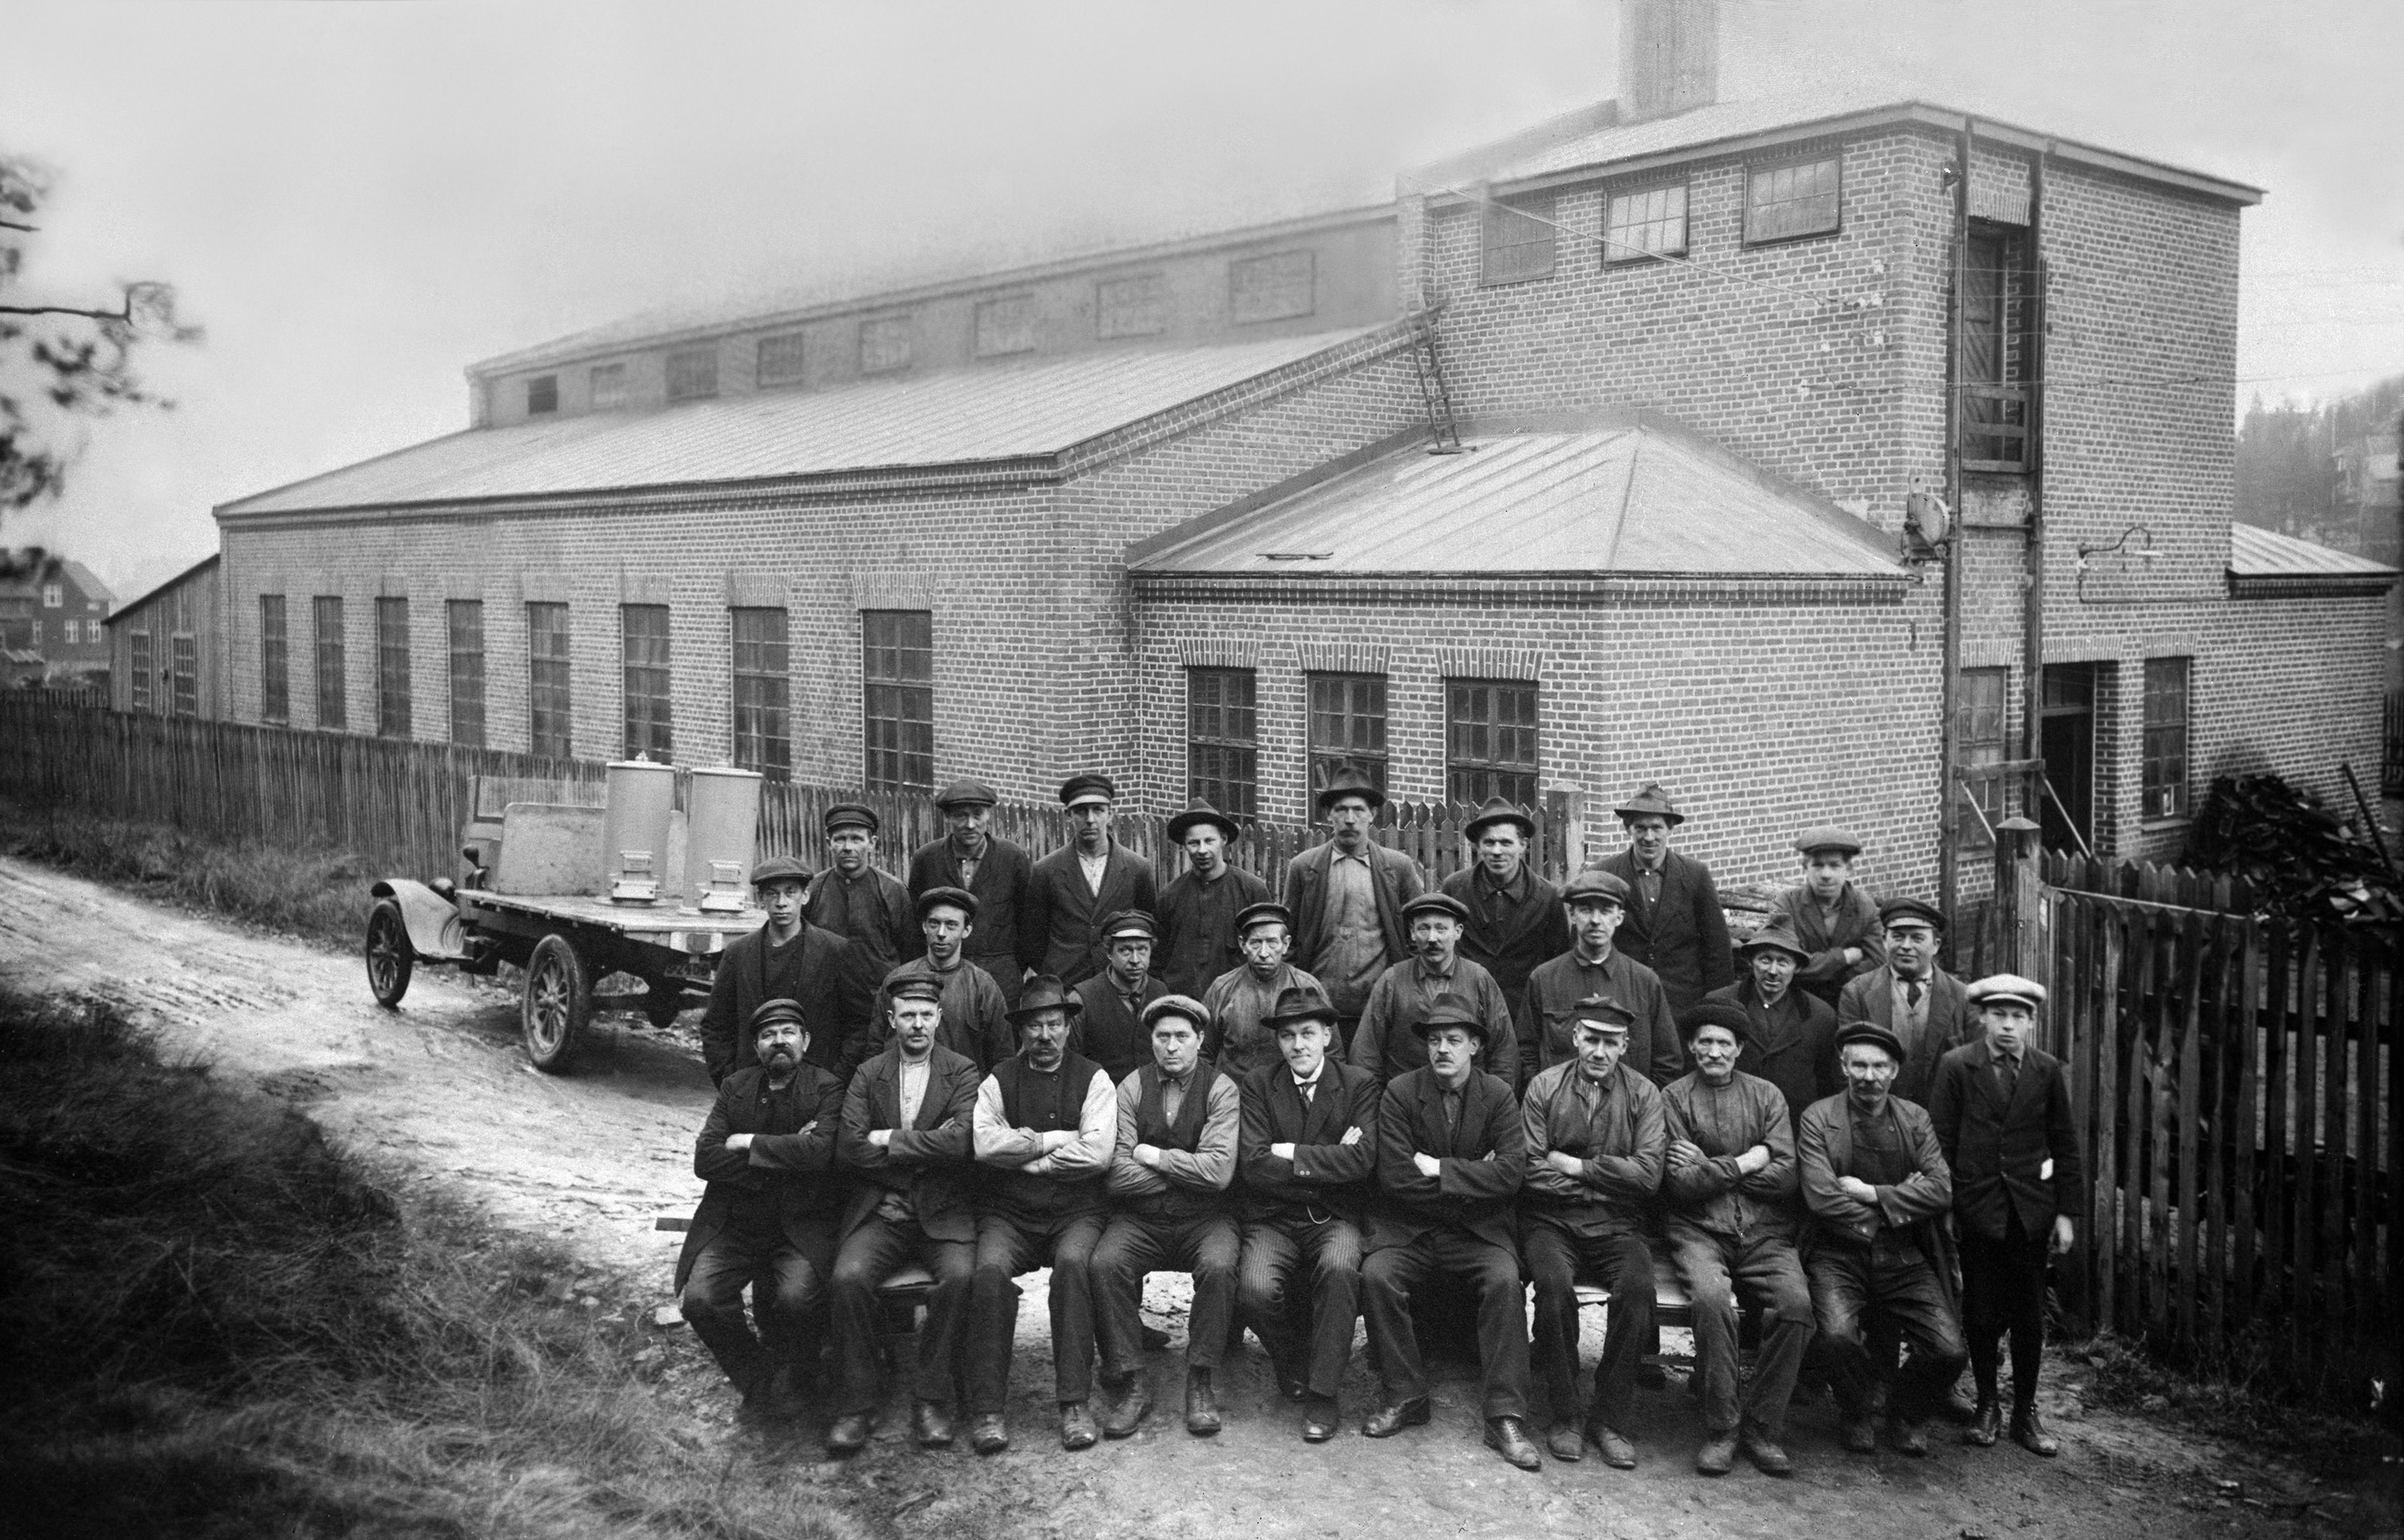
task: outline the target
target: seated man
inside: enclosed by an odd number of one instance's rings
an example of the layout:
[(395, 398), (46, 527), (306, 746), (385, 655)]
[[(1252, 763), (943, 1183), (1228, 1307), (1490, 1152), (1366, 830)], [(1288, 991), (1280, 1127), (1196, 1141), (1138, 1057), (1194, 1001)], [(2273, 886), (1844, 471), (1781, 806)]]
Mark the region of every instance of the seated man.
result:
[[(1528, 1170), (1522, 1198), (1522, 1252), (1535, 1288), (1535, 1354), (1547, 1379), (1552, 1421), (1546, 1444), (1558, 1460), (1577, 1461), (1587, 1436), (1614, 1468), (1632, 1468), (1637, 1460), (1627, 1433), (1640, 1360), (1655, 1337), (1656, 1288), (1651, 1253), (1642, 1233), (1647, 1210), (1661, 1181), (1667, 1139), (1661, 1092), (1625, 1060), (1634, 1013), (1600, 997), (1585, 1002), (1571, 1024), (1574, 1059), (1544, 1070), (1530, 1085), (1524, 1110)], [(1581, 1271), (1590, 1272), (1610, 1294), (1605, 1339), (1586, 1414), (1578, 1416), (1579, 1313), (1574, 1281)]]
[(857, 1451), (869, 1438), (878, 1400), (879, 1287), (896, 1268), (914, 1257), (936, 1279), (918, 1339), (912, 1430), (923, 1447), (948, 1446), (957, 1393), (958, 1329), (974, 1263), (975, 1218), (971, 1202), (973, 1113), (982, 1074), (975, 1062), (938, 1043), (942, 991), (933, 979), (905, 977), (890, 985), (890, 1045), (860, 1067), (846, 1092), (838, 1153), (841, 1163), (862, 1175), (846, 1211), (832, 1281), (832, 1324), (839, 1366), (840, 1413), (827, 1438), (831, 1452)]
[(874, 1003), (874, 1019), (880, 1028), (889, 1021), (893, 985), (904, 977), (934, 981), (941, 992), (941, 1023), (937, 1042), (976, 1063), (982, 1074), (1016, 1050), (1015, 1036), (1009, 1024), (1007, 997), (998, 982), (965, 953), (974, 934), (979, 900), (958, 888), (935, 887), (919, 895), (914, 903), (924, 945), (921, 954), (889, 970)]
[[(758, 1005), (749, 1018), (751, 1063), (726, 1075), (695, 1147), (694, 1172), (708, 1183), (690, 1225), (675, 1275), (681, 1313), (742, 1394), (746, 1413), (765, 1413), (790, 1400), (796, 1370), (795, 1345), (802, 1318), (820, 1302), (832, 1264), (845, 1187), (832, 1173), (839, 1097), (834, 1076), (805, 1061), (810, 1037), (799, 1001), (774, 998)], [(744, 1319), (743, 1292), (749, 1286), (758, 1335)]]
[(1116, 1403), (1102, 1423), (1106, 1437), (1132, 1435), (1152, 1404), (1144, 1372), (1140, 1305), (1145, 1275), (1154, 1267), (1190, 1272), (1194, 1294), (1188, 1327), (1185, 1421), (1188, 1433), (1205, 1436), (1221, 1429), (1211, 1379), (1228, 1340), (1240, 1245), (1228, 1193), (1235, 1172), (1240, 1113), (1239, 1088), (1199, 1054), (1204, 1024), (1200, 1003), (1174, 994), (1147, 1005), (1141, 1020), (1151, 1039), (1152, 1061), (1123, 1080), (1117, 1090), (1117, 1142), (1107, 1183), (1113, 1211), (1091, 1260), (1105, 1387)]
[(985, 1172), (971, 1300), (969, 1388), (972, 1447), (981, 1454), (996, 1453), (1009, 1445), (1004, 1414), (1018, 1295), (1012, 1278), (1047, 1264), (1056, 1393), (1064, 1448), (1090, 1448), (1099, 1435), (1087, 1404), (1095, 1347), (1089, 1262), (1107, 1218), (1103, 1183), (1116, 1139), (1116, 1103), (1112, 1086), (1099, 1067), (1066, 1050), (1075, 1000), (1055, 976), (1029, 979), (1011, 1017), (1022, 1043), (980, 1085), (973, 1119), (973, 1146)]
[(1363, 1309), (1387, 1404), (1362, 1426), (1365, 1437), (1387, 1437), (1431, 1420), (1428, 1386), (1411, 1312), (1409, 1291), (1433, 1271), (1467, 1279), (1476, 1291), (1482, 1407), (1488, 1445), (1521, 1469), (1540, 1469), (1543, 1456), (1527, 1436), (1528, 1329), (1512, 1203), (1526, 1175), (1526, 1127), (1506, 1082), (1477, 1068), (1478, 1058), (1491, 1044), (1485, 1013), (1461, 997), (1446, 995), (1417, 1021), (1428, 1062), (1388, 1082), (1380, 1109), (1377, 1148), (1378, 1193), (1372, 1206), (1362, 1281)]
[[(1243, 1227), (1237, 1298), (1244, 1318), (1266, 1346), (1283, 1393), (1305, 1402), (1303, 1437), (1317, 1444), (1335, 1436), (1339, 1413), (1337, 1399), (1358, 1315), (1363, 1210), (1373, 1190), (1381, 1088), (1374, 1076), (1335, 1057), (1337, 1018), (1334, 1006), (1315, 984), (1285, 991), (1267, 1018), (1283, 1062), (1256, 1071), (1243, 1082), (1239, 1148)], [(1299, 1279), (1309, 1323), (1307, 1343), (1297, 1342), (1292, 1325), (1293, 1289)]]
[[(1792, 1120), (1777, 1085), (1738, 1070), (1752, 1023), (1743, 1011), (1727, 1004), (1703, 1004), (1685, 1018), (1689, 1054), (1697, 1068), (1663, 1091), (1668, 1134), (1664, 1228), (1691, 1302), (1706, 1437), (1695, 1464), (1703, 1475), (1726, 1475), (1740, 1447), (1764, 1474), (1791, 1476), (1793, 1465), (1779, 1443), (1795, 1382), (1816, 1329), (1810, 1293), (1796, 1249), (1799, 1182)], [(1765, 1316), (1755, 1374), (1740, 1401), (1738, 1391), (1738, 1323), (1730, 1280)]]
[[(1282, 904), (1265, 902), (1247, 906), (1236, 919), (1243, 961), (1213, 981), (1201, 998), (1211, 1021), (1204, 1053), (1241, 1083), (1258, 1071), (1271, 1069), (1282, 1062), (1276, 1035), (1265, 1022), (1288, 990), (1301, 987), (1325, 992), (1318, 979), (1292, 964), (1293, 917)], [(1335, 1053), (1341, 1057), (1340, 1036)]]

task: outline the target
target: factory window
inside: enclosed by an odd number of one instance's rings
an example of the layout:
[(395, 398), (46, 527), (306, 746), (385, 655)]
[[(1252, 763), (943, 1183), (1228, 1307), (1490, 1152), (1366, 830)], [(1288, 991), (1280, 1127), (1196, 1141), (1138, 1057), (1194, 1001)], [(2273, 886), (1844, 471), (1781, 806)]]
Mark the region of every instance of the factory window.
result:
[(867, 784), (871, 790), (931, 791), (933, 784), (931, 613), (927, 611), (862, 610), (863, 662), (862, 670)]
[(173, 697), (172, 708), (175, 715), (189, 717), (197, 715), (197, 638), (186, 632), (170, 637)]
[(137, 631), (129, 635), (129, 706), (133, 712), (152, 710), (153, 695), (153, 657), (151, 638), (147, 633)]
[(1754, 169), (1748, 178), (1745, 239), (1751, 245), (1831, 232), (1839, 229), (1839, 161), (1834, 158)]
[(479, 600), (451, 600), (446, 602), (446, 615), (449, 665), (450, 739), (454, 744), (480, 748), (485, 745), (485, 673), (482, 601)]
[(2031, 332), (2034, 323), (2023, 231), (1974, 220), (1966, 254), (1961, 334), (1961, 366), (1963, 384), (1963, 461), (1965, 469), (2020, 473), (2027, 469)]
[(554, 413), (558, 410), (558, 378), (555, 373), (530, 378), (526, 383), (526, 411), (529, 415)]
[(1482, 282), (1490, 285), (1516, 282), (1550, 276), (1555, 264), (1554, 199), (1548, 194), (1541, 197), (1487, 204), (1485, 211)]
[(317, 729), (334, 731), (346, 728), (345, 648), (343, 631), (343, 600), (339, 596), (318, 596), (313, 597), (313, 635)]
[(404, 597), (379, 597), (376, 602), (377, 680), (377, 730), (379, 736), (406, 737), (412, 735), (411, 668), (408, 602)]
[(1603, 260), (1607, 263), (1643, 261), (1660, 256), (1684, 254), (1687, 248), (1687, 186), (1682, 184), (1643, 189), (1613, 195), (1609, 200)]
[(1309, 789), (1314, 797), (1338, 769), (1350, 764), (1382, 791), (1387, 786), (1387, 680), (1384, 675), (1324, 673), (1306, 674), (1307, 700), (1307, 727)]
[(627, 367), (622, 362), (596, 366), (590, 369), (589, 383), (592, 407), (597, 411), (623, 407), (627, 399)]
[(527, 615), (529, 670), (529, 751), (538, 755), (565, 759), (572, 755), (571, 674), (568, 604), (557, 602), (528, 602), (525, 607)]
[(1098, 338), (1107, 339), (1157, 335), (1166, 330), (1167, 282), (1162, 274), (1153, 273), (1100, 282), (1097, 285), (1097, 330)]
[(976, 355), (981, 357), (1002, 356), (1032, 351), (1036, 345), (1034, 301), (1031, 296), (1013, 296), (985, 301), (976, 305), (974, 315), (974, 343)]
[(797, 331), (762, 338), (757, 344), (756, 381), (761, 385), (793, 384), (801, 382), (804, 376), (804, 334)]
[(888, 372), (907, 368), (912, 361), (912, 334), (910, 318), (907, 315), (872, 318), (861, 321), (860, 329), (860, 370), (864, 374)]
[(2146, 659), (2145, 665), (2142, 784), (2143, 817), (2147, 819), (2184, 818), (2188, 813), (2188, 700), (2191, 660), (2182, 657)]
[(1241, 324), (1310, 315), (1315, 308), (1315, 254), (1307, 249), (1233, 261), (1230, 265), (1230, 316), (1234, 323)]
[(733, 665), (734, 755), (735, 764), (776, 780), (790, 778), (789, 613), (782, 608), (735, 608), (731, 609)]
[(672, 723), (669, 607), (663, 605), (622, 605), (622, 638), (623, 679), (624, 758), (647, 755), (654, 761), (666, 762), (672, 757)]
[(1245, 668), (1188, 668), (1188, 799), (1203, 799), (1221, 811), (1239, 819), (1258, 816), (1258, 748), (1254, 671)]
[(286, 598), (283, 594), (260, 595), (260, 712), (263, 722), (281, 723), (288, 721), (288, 663)]
[(1538, 780), (1538, 688), (1534, 683), (1454, 679), (1447, 681), (1447, 797), (1452, 802), (1478, 804), (1497, 796), (1527, 809), (1536, 806)]
[(718, 353), (715, 346), (702, 346), (669, 353), (665, 358), (666, 394), (670, 402), (711, 397), (718, 393)]
[[(2006, 757), (2008, 668), (1980, 667), (1961, 670), (1956, 709), (1957, 763), (1964, 772), (2003, 763)], [(1958, 837), (1964, 846), (1983, 847), (1991, 843), (1988, 827), (2007, 815), (2006, 784), (2001, 777), (1964, 777), (1961, 791), (1963, 802), (1954, 818)]]

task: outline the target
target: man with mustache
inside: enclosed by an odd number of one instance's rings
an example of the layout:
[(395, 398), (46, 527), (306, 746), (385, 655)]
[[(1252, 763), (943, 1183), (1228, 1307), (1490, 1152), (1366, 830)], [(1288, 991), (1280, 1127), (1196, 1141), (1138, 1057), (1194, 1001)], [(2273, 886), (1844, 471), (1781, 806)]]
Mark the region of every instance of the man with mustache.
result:
[(1448, 894), (1432, 891), (1411, 899), (1402, 911), (1410, 940), (1411, 957), (1386, 971), (1367, 997), (1349, 1055), (1349, 1062), (1385, 1082), (1426, 1063), (1426, 1050), (1419, 1028), (1439, 1000), (1449, 997), (1465, 1001), (1485, 1020), (1490, 1054), (1487, 1071), (1516, 1089), (1523, 1065), (1507, 1000), (1493, 976), (1478, 964), (1459, 955), (1459, 946), (1470, 915), (1465, 903)]
[(1024, 982), (1042, 958), (1042, 936), (1031, 921), (1033, 861), (1025, 848), (990, 832), (997, 794), (988, 784), (964, 777), (944, 787), (932, 801), (947, 820), (948, 834), (920, 847), (912, 856), (906, 886), (915, 900), (935, 888), (951, 887), (969, 892), (977, 902), (976, 929), (966, 955), (994, 979), (1009, 1007), (1016, 1005)]
[(1339, 1015), (1338, 1041), (1349, 1044), (1371, 990), (1387, 970), (1411, 955), (1403, 907), (1428, 889), (1424, 875), (1410, 857), (1378, 844), (1370, 834), (1377, 810), (1386, 800), (1384, 792), (1356, 769), (1347, 766), (1335, 772), (1315, 798), (1315, 806), (1331, 829), (1331, 839), (1291, 859), (1285, 870), (1281, 901), (1296, 926), (1293, 962), (1320, 980)]

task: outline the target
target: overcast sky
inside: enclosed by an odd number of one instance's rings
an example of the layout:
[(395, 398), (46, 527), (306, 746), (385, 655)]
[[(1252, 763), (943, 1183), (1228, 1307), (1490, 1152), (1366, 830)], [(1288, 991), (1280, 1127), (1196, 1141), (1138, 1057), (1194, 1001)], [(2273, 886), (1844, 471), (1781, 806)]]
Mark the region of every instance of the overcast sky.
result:
[[(1613, 92), (1615, 0), (1195, 0), (1191, 3), (606, 5), (0, 4), (0, 147), (41, 157), (62, 175), (21, 292), (52, 301), (107, 301), (113, 278), (167, 278), (208, 339), (149, 366), (179, 410), (121, 416), (95, 429), (65, 500), (10, 520), (0, 539), (64, 548), (130, 595), (215, 549), (212, 505), (463, 427), (468, 362), (662, 304), (926, 274), (1388, 198), (1396, 172)], [(1766, 95), (1868, 73), (1917, 95), (2265, 187), (2270, 196), (2244, 216), (2239, 396), (2325, 396), (2404, 368), (2403, 6), (2385, 0), (1725, 0), (1722, 95)]]

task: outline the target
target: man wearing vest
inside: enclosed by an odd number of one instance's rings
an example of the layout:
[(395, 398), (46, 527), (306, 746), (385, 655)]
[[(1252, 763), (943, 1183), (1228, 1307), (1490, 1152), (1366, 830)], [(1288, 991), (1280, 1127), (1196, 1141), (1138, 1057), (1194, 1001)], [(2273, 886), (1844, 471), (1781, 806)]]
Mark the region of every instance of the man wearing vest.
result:
[(1233, 868), (1227, 855), (1240, 833), (1236, 821), (1198, 798), (1167, 824), (1167, 838), (1184, 849), (1189, 868), (1160, 892), (1157, 909), (1158, 935), (1154, 971), (1168, 992), (1200, 998), (1217, 978), (1242, 962), (1237, 922), (1240, 912), (1269, 898), (1267, 886), (1259, 876)]
[(750, 878), (767, 918), (761, 928), (730, 943), (718, 967), (699, 1029), (706, 1065), (715, 1084), (757, 1062), (748, 1024), (762, 1003), (774, 998), (792, 1001), (804, 1015), (808, 1062), (832, 1075), (840, 1086), (875, 1045), (870, 1014), (879, 977), (873, 961), (854, 944), (805, 920), (804, 910), (810, 872), (791, 857), (773, 857), (757, 864)]
[(1339, 1014), (1339, 1041), (1348, 1044), (1370, 992), (1388, 969), (1411, 955), (1403, 908), (1428, 889), (1424, 875), (1412, 858), (1378, 844), (1370, 834), (1377, 809), (1385, 803), (1385, 794), (1357, 770), (1348, 766), (1337, 770), (1315, 798), (1316, 812), (1330, 824), (1331, 839), (1293, 857), (1285, 870), (1280, 900), (1295, 924), (1294, 963), (1320, 980)]
[(1103, 1182), (1117, 1137), (1115, 1091), (1100, 1068), (1066, 1051), (1075, 1001), (1055, 977), (1031, 979), (1011, 1018), (1020, 1035), (1021, 1050), (1001, 1062), (979, 1088), (973, 1121), (975, 1155), (984, 1171), (971, 1305), (968, 1379), (972, 1447), (982, 1455), (1000, 1451), (1009, 1444), (1004, 1414), (1018, 1293), (1012, 1281), (1016, 1275), (1048, 1264), (1055, 1387), (1065, 1449), (1089, 1448), (1099, 1436), (1088, 1402), (1095, 1344), (1089, 1262), (1107, 1218)]
[(1140, 1308), (1144, 1276), (1154, 1268), (1188, 1271), (1192, 1278), (1184, 1413), (1188, 1433), (1204, 1436), (1221, 1430), (1212, 1378), (1229, 1337), (1240, 1243), (1228, 1190), (1235, 1175), (1240, 1118), (1240, 1089), (1200, 1053), (1204, 1023), (1201, 1004), (1188, 996), (1169, 995), (1151, 1002), (1141, 1015), (1151, 1042), (1152, 1059), (1117, 1086), (1117, 1143), (1107, 1181), (1113, 1211), (1092, 1262), (1104, 1386), (1115, 1402), (1103, 1421), (1104, 1435), (1119, 1439), (1134, 1434), (1152, 1403), (1144, 1366)]
[(1151, 916), (1158, 903), (1155, 873), (1151, 861), (1116, 842), (1112, 834), (1116, 789), (1109, 776), (1090, 772), (1069, 777), (1058, 791), (1073, 832), (1069, 843), (1036, 861), (1029, 888), (1029, 922), (1043, 947), (1040, 969), (1072, 987), (1101, 971), (1105, 965), (1102, 922), (1129, 910)]
[(1615, 947), (1614, 939), (1626, 917), (1629, 889), (1621, 878), (1597, 867), (1576, 873), (1562, 889), (1561, 897), (1572, 949), (1538, 967), (1529, 977), (1524, 1040), (1532, 1047), (1534, 1067), (1539, 1070), (1573, 1059), (1572, 1026), (1588, 1000), (1598, 997), (1617, 1002), (1632, 1015), (1626, 1058), (1633, 1069), (1661, 1086), (1684, 1072), (1683, 1052), (1665, 987), (1651, 969)]
[[(1269, 1021), (1289, 989), (1306, 988), (1325, 994), (1317, 978), (1290, 962), (1293, 917), (1282, 904), (1265, 901), (1247, 907), (1236, 917), (1243, 961), (1215, 980), (1202, 998), (1210, 1021), (1205, 1054), (1241, 1084), (1256, 1072), (1282, 1064), (1278, 1037)], [(1340, 1035), (1328, 1052), (1341, 1057)]]
[(805, 915), (810, 923), (846, 938), (874, 959), (874, 971), (880, 977), (917, 950), (910, 895), (902, 884), (872, 865), (873, 845), (881, 826), (877, 813), (864, 805), (846, 803), (829, 807), (821, 819), (831, 863), (810, 889)]
[(1461, 901), (1442, 892), (1429, 892), (1411, 900), (1403, 909), (1413, 955), (1391, 967), (1369, 993), (1349, 1047), (1349, 1061), (1384, 1082), (1426, 1063), (1426, 1050), (1419, 1024), (1442, 998), (1465, 1000), (1486, 1022), (1487, 1071), (1516, 1090), (1526, 1068), (1512, 1025), (1510, 1005), (1500, 986), (1482, 966), (1460, 955), (1459, 946), (1470, 913)]
[(1879, 913), (1885, 938), (1885, 964), (1848, 982), (1840, 994), (1838, 1014), (1842, 1020), (1866, 1020), (1893, 1030), (1908, 1057), (1890, 1094), (1927, 1106), (1937, 1065), (1952, 1048), (1978, 1038), (1978, 1027), (1962, 982), (1936, 965), (1945, 924), (1941, 910), (1918, 898), (1896, 897), (1880, 903)]
[(1628, 916), (1615, 942), (1629, 958), (1655, 970), (1675, 1012), (1682, 1012), (1699, 1002), (1707, 993), (1734, 982), (1729, 932), (1712, 874), (1705, 865), (1670, 848), (1670, 831), (1684, 820), (1661, 785), (1650, 782), (1614, 809), (1629, 837), (1626, 850), (1602, 861), (1601, 869), (1621, 878), (1630, 889)]
[(1486, 968), (1500, 987), (1516, 1021), (1521, 1012), (1527, 980), (1533, 969), (1569, 948), (1569, 939), (1557, 886), (1534, 872), (1529, 861), (1536, 827), (1528, 814), (1500, 797), (1489, 800), (1462, 829), (1476, 860), (1444, 881), (1441, 891), (1461, 903), (1469, 916), (1461, 943), (1461, 955)]
[(991, 976), (1011, 1006), (1016, 1004), (1025, 980), (1042, 955), (1042, 937), (1029, 922), (1032, 860), (1023, 847), (988, 832), (997, 794), (985, 782), (965, 777), (951, 782), (932, 800), (946, 818), (949, 834), (919, 847), (912, 856), (906, 885), (915, 900), (935, 887), (953, 887), (969, 892), (977, 900), (976, 927), (967, 956)]
[(1007, 1017), (1008, 1004), (999, 986), (983, 967), (968, 960), (965, 948), (973, 936), (979, 901), (963, 889), (938, 886), (918, 896), (915, 904), (924, 943), (923, 955), (899, 965), (888, 973), (877, 998), (878, 1020), (888, 1020), (896, 985), (908, 978), (933, 982), (940, 993), (942, 1014), (937, 1041), (946, 1049), (973, 1060), (983, 1073), (1016, 1050), (1016, 1040)]
[(1098, 927), (1105, 962), (1103, 971), (1075, 986), (1073, 992), (1080, 1007), (1071, 1025), (1069, 1051), (1100, 1065), (1115, 1085), (1152, 1059), (1152, 1049), (1143, 1022), (1144, 1009), (1169, 992), (1150, 971), (1156, 938), (1153, 917), (1139, 911), (1125, 911), (1108, 917)]
[(974, 1061), (938, 1043), (942, 992), (933, 979), (899, 979), (891, 986), (890, 1045), (860, 1067), (846, 1094), (837, 1158), (861, 1179), (847, 1206), (832, 1283), (832, 1325), (838, 1360), (839, 1414), (827, 1437), (831, 1453), (854, 1452), (867, 1443), (878, 1401), (879, 1287), (906, 1260), (917, 1260), (936, 1280), (917, 1339), (912, 1432), (922, 1447), (949, 1446), (957, 1394), (959, 1330), (973, 1266), (975, 1221), (971, 1200), (974, 1105), (982, 1073)]

